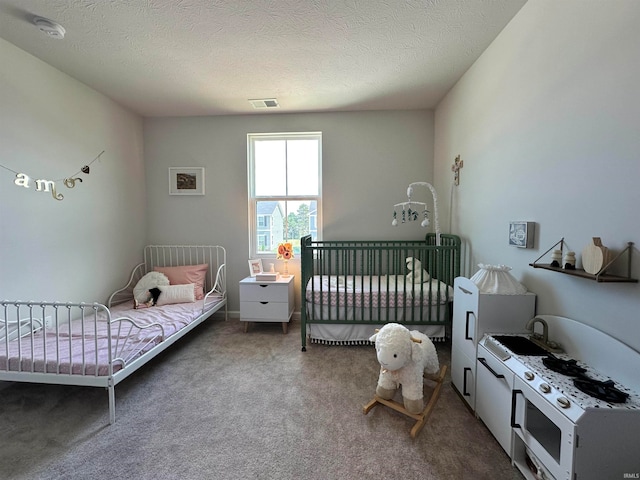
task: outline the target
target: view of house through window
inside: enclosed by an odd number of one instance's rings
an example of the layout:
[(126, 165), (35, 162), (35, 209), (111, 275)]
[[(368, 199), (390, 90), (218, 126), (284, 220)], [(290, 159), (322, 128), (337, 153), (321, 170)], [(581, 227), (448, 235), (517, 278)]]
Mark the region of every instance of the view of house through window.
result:
[(306, 133), (248, 134), (249, 210), (250, 256), (268, 256), (276, 253), (278, 244), (284, 242), (292, 242), (296, 256), (300, 251), (300, 237), (309, 234), (315, 239), (321, 238), (321, 132)]

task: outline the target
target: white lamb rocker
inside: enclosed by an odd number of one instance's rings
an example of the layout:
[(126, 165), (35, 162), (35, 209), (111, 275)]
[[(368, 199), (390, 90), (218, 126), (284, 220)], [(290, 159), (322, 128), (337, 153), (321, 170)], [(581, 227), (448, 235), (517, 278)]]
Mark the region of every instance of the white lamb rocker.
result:
[[(378, 360), (381, 366), (376, 391), (373, 400), (363, 407), (363, 413), (367, 414), (373, 407), (380, 403), (416, 420), (415, 424), (410, 433), (411, 437), (415, 438), (425, 424), (439, 397), (440, 391), (446, 372), (446, 366), (440, 366), (435, 347), (427, 336), (417, 331), (410, 331), (405, 327), (397, 323), (387, 323), (369, 339), (375, 343)], [(424, 378), (434, 381), (435, 385), (428, 402), (424, 403)], [(402, 392), (403, 404), (392, 399), (401, 386)]]

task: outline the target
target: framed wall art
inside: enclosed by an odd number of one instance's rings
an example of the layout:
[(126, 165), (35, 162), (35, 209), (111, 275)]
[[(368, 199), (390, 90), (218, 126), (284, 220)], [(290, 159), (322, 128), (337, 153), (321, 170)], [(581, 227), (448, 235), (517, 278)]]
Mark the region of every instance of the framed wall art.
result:
[(509, 245), (521, 248), (533, 248), (534, 244), (534, 240), (535, 222), (519, 221), (511, 221), (509, 224)]
[(169, 191), (170, 195), (205, 195), (205, 171), (204, 167), (169, 167)]

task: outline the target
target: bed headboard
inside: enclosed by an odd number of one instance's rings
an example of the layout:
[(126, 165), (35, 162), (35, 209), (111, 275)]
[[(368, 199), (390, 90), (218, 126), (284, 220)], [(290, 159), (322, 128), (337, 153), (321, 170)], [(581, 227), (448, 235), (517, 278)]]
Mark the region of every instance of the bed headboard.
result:
[(226, 264), (226, 252), (224, 247), (218, 246), (192, 245), (147, 245), (144, 249), (144, 257), (145, 273), (153, 271), (155, 267), (164, 267), (208, 264), (208, 269), (206, 277), (205, 291), (211, 290), (215, 284), (218, 271), (221, 266)]
[(133, 287), (147, 273), (153, 271), (155, 267), (166, 267), (207, 264), (208, 266), (205, 283), (205, 292), (215, 289), (221, 293), (226, 293), (226, 275), (225, 271), (226, 259), (226, 251), (224, 247), (216, 245), (146, 245), (143, 251), (143, 263), (136, 266), (132, 273), (129, 281), (125, 287), (113, 293), (109, 299), (108, 306), (115, 305), (133, 299)]

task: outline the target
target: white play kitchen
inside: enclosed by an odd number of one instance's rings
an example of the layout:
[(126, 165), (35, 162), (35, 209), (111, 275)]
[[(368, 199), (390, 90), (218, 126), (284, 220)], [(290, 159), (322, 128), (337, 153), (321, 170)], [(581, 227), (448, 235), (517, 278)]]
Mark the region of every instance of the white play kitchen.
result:
[(526, 479), (583, 480), (640, 478), (640, 353), (602, 332), (572, 319), (549, 315), (535, 315), (535, 295), (529, 292), (505, 294), (485, 293), (470, 279), (459, 277), (455, 281), (451, 368), (453, 386), (479, 419), (484, 423)]

